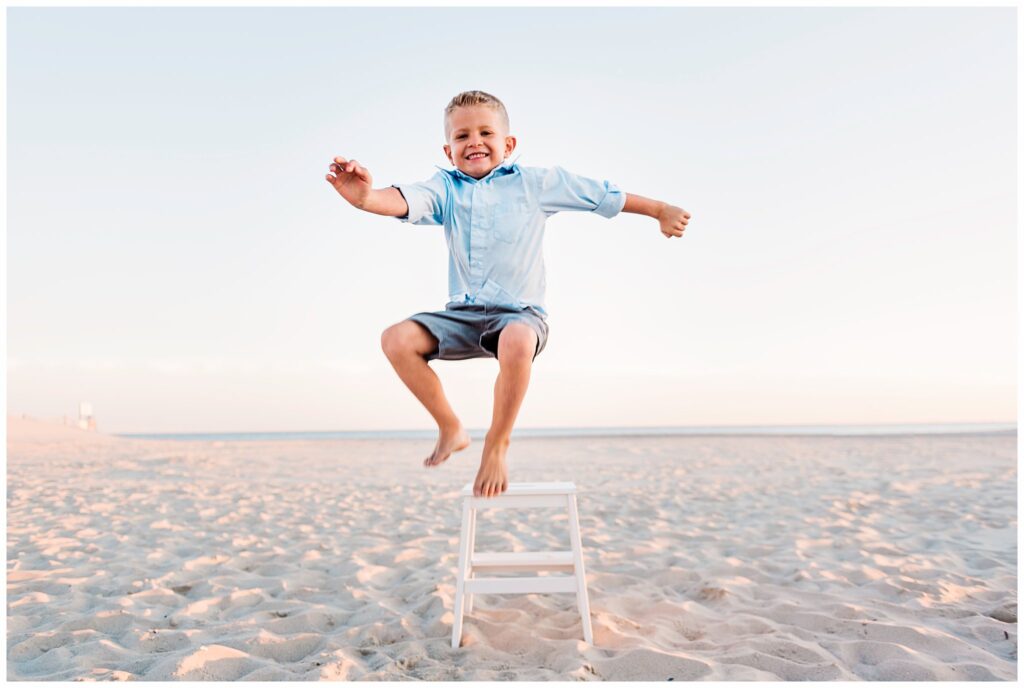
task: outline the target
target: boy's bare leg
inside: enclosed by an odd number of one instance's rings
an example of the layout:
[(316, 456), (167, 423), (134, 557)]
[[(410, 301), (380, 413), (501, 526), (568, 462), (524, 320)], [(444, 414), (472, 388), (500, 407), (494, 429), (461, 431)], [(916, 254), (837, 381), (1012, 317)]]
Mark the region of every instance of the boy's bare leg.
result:
[(404, 383), (434, 418), (439, 428), (439, 437), (432, 454), (423, 461), (425, 467), (441, 465), (453, 452), (465, 449), (470, 443), (470, 438), (452, 409), (444, 393), (439, 379), (423, 357), (437, 347), (437, 340), (422, 326), (414, 321), (406, 320), (384, 330), (381, 341), (382, 348), (396, 372)]
[(500, 371), (495, 384), (492, 424), (486, 436), (480, 467), (474, 483), (474, 496), (494, 497), (508, 489), (508, 476), (506, 457), (513, 425), (526, 393), (537, 343), (537, 334), (527, 325), (514, 323), (505, 327), (499, 335), (498, 352)]

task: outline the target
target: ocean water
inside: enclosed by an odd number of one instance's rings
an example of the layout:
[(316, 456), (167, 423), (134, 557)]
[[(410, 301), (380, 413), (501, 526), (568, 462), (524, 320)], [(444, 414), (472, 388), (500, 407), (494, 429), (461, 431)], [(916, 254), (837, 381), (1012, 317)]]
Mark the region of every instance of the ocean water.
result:
[[(868, 436), (942, 434), (1016, 434), (1016, 423), (963, 423), (957, 424), (827, 425), (722, 426), (552, 428), (525, 428), (513, 430), (513, 438), (545, 437), (624, 437), (633, 436), (766, 435)], [(436, 430), (327, 431), (275, 432), (159, 433), (135, 433), (118, 435), (129, 438), (193, 441), (270, 441), (293, 440), (394, 439), (436, 439)], [(483, 440), (486, 429), (469, 429), (472, 439)]]

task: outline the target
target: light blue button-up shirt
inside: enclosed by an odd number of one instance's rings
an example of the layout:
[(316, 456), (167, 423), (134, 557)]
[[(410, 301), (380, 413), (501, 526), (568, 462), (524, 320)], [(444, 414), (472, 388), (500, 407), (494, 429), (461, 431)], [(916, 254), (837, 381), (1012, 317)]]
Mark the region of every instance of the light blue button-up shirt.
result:
[(514, 162), (504, 162), (479, 181), (457, 169), (441, 170), (425, 182), (397, 185), (408, 205), (410, 213), (400, 221), (421, 225), (443, 225), (449, 252), (449, 298), (450, 302), (519, 307), (533, 306), (544, 315), (545, 273), (542, 251), (543, 233), (547, 218), (560, 211), (591, 211), (608, 218), (618, 215), (625, 203), (625, 194), (612, 184), (575, 175), (559, 167), (547, 168), (521, 167)]

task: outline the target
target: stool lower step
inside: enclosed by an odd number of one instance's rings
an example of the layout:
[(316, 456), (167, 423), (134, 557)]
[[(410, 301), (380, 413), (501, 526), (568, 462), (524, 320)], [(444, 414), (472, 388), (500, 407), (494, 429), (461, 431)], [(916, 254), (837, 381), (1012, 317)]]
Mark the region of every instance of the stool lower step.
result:
[(535, 570), (551, 568), (574, 567), (573, 551), (544, 551), (542, 552), (476, 552), (471, 554), (471, 566), (475, 569), (515, 567), (524, 567)]
[(524, 593), (577, 593), (577, 581), (575, 576), (541, 577), (531, 576), (533, 577), (479, 578), (468, 579), (464, 583), (464, 593), (511, 593), (515, 594)]

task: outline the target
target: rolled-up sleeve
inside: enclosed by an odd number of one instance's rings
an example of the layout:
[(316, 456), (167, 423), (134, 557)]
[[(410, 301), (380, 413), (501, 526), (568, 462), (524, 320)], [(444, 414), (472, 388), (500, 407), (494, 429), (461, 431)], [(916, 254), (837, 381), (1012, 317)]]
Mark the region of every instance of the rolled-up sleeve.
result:
[(401, 221), (421, 225), (440, 225), (444, 223), (444, 215), (445, 209), (448, 205), (448, 186), (443, 172), (439, 172), (424, 182), (391, 185), (400, 191), (407, 203), (409, 210), (407, 216), (396, 218)]
[(619, 213), (625, 204), (626, 194), (609, 181), (600, 181), (576, 175), (560, 167), (554, 167), (547, 170), (542, 179), (540, 193), (540, 205), (543, 212), (552, 213), (563, 211), (591, 211), (610, 219)]

